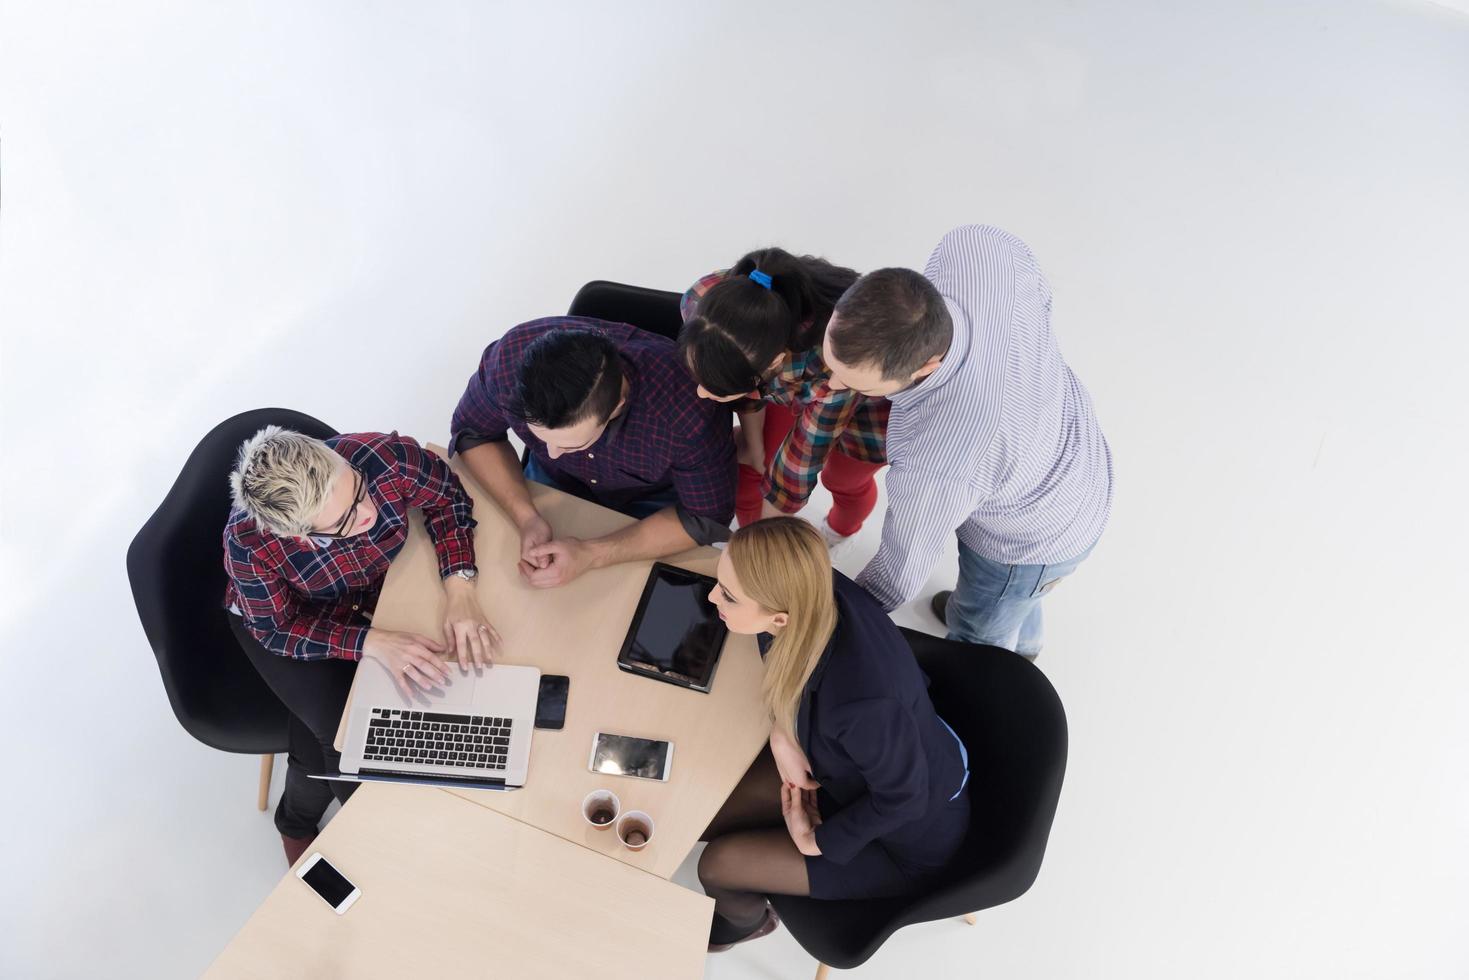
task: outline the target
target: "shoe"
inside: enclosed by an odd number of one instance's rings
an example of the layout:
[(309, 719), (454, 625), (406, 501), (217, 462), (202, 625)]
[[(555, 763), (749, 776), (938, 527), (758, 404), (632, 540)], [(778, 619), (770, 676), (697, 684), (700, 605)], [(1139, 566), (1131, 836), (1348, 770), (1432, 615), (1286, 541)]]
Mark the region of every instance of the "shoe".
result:
[[(765, 916), (754, 930), (739, 938), (729, 942), (717, 943), (712, 941), (712, 929), (711, 933), (711, 941), (708, 946), (708, 952), (712, 953), (726, 951), (739, 944), (761, 938), (768, 935), (781, 925), (779, 918), (773, 907), (767, 905)], [(716, 928), (722, 918), (716, 915)]]
[(933, 613), (942, 625), (947, 626), (946, 617), (946, 609), (948, 601), (954, 590), (946, 590), (936, 593), (931, 600), (930, 607)]
[(834, 559), (849, 550), (855, 535), (844, 535), (833, 529), (825, 517), (817, 526), (822, 535), (829, 550), (830, 556)]
[(305, 838), (293, 838), (281, 833), (282, 844), (288, 864), (293, 867), (312, 844), (316, 838), (315, 834)]

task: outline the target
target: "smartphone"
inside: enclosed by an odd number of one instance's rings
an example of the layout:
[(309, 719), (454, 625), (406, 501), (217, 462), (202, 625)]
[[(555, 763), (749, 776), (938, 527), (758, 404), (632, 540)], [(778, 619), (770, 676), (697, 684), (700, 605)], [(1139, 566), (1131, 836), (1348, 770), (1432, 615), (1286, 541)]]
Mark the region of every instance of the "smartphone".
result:
[(570, 679), (567, 675), (541, 675), (534, 727), (538, 729), (560, 730), (564, 727)]
[(628, 776), (665, 781), (669, 779), (674, 746), (672, 742), (598, 732), (594, 735), (588, 768), (595, 773)]
[(296, 871), (296, 875), (323, 899), (339, 916), (353, 905), (360, 896), (360, 890), (325, 859), (321, 852), (312, 854)]

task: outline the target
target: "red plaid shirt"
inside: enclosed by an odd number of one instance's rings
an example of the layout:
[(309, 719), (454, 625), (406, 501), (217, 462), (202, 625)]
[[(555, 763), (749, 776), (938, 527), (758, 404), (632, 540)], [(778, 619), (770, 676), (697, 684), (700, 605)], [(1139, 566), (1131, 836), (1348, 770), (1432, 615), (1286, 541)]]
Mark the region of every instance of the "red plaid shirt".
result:
[(377, 520), (367, 532), (340, 539), (279, 537), (258, 527), (243, 511), (233, 510), (224, 532), (224, 563), (229, 580), (224, 603), (238, 610), (250, 632), (271, 652), (303, 661), (335, 658), (359, 660), (369, 623), (364, 613), (373, 609), (389, 564), (405, 543), (409, 508), (420, 508), (443, 575), (474, 566), (472, 500), (444, 461), (397, 432), (338, 435), (324, 441), (365, 476), (368, 496), (378, 510)]
[[(546, 472), (586, 487), (590, 498), (614, 508), (623, 502), (670, 488), (676, 492), (681, 523), (699, 545), (727, 537), (734, 510), (736, 459), (728, 408), (698, 397), (673, 341), (633, 326), (580, 317), (547, 317), (516, 326), (487, 347), (451, 420), (451, 454), (488, 441), (503, 441), (512, 428)], [(548, 331), (567, 328), (593, 329), (606, 335), (618, 349), (628, 387), (626, 407), (592, 446), (552, 459), (511, 405), (525, 348)]]
[[(760, 491), (765, 500), (789, 515), (801, 511), (816, 486), (818, 477), (832, 449), (852, 458), (875, 464), (886, 464), (885, 445), (890, 403), (885, 398), (871, 398), (849, 389), (834, 391), (830, 386), (831, 374), (819, 347), (785, 354), (772, 377), (757, 388), (761, 401), (787, 406), (797, 419), (768, 465)], [(727, 278), (727, 270), (704, 275), (681, 298), (681, 312), (686, 321), (697, 312), (697, 303), (711, 287)], [(741, 413), (761, 407), (752, 400), (734, 404)]]

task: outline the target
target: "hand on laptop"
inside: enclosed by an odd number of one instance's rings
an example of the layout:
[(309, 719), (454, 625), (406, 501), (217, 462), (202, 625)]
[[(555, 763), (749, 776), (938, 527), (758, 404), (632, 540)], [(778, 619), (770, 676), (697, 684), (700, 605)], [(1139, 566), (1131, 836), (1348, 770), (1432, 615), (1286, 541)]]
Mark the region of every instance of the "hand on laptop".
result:
[[(521, 572), (530, 583), (539, 588), (549, 588), (563, 585), (571, 581), (592, 567), (594, 555), (587, 543), (578, 538), (568, 537), (553, 540), (530, 549), (526, 552), (527, 560), (521, 563)], [(528, 563), (536, 567), (527, 568)]]
[(421, 634), (370, 628), (367, 633), (363, 646), (363, 656), (377, 660), (386, 667), (405, 697), (412, 698), (413, 690), (410, 681), (427, 692), (448, 681), (448, 673), (438, 656), (444, 649), (442, 644)]
[(461, 670), (468, 671), (472, 663), (476, 667), (492, 666), (492, 650), (500, 646), (500, 636), (484, 615), (477, 601), (473, 584), (462, 579), (451, 577), (444, 581), (447, 601), (443, 626), (445, 648), (457, 657)]

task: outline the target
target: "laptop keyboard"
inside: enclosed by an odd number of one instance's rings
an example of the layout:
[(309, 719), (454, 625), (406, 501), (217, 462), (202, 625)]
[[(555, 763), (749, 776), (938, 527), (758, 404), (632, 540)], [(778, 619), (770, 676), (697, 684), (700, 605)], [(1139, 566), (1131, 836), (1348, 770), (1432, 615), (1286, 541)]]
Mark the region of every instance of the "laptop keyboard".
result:
[(371, 714), (363, 759), (397, 763), (414, 763), (474, 770), (502, 770), (506, 768), (512, 722), (506, 718), (380, 708), (373, 708)]

